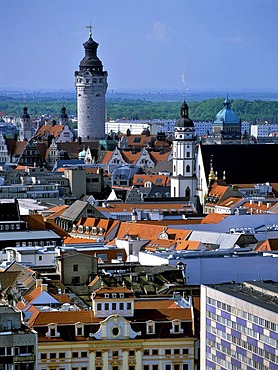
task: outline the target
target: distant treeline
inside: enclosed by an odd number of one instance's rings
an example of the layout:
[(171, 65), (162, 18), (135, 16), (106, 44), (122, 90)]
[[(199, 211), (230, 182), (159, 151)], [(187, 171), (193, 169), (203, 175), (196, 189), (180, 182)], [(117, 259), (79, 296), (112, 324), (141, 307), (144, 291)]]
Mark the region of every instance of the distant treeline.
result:
[[(135, 120), (146, 119), (178, 119), (179, 117), (181, 102), (158, 101), (154, 101), (123, 99), (111, 99), (107, 98), (107, 117), (111, 119), (123, 119), (123, 118)], [(243, 120), (255, 122), (258, 120), (271, 120), (278, 123), (278, 101), (244, 100), (234, 100), (232, 104), (232, 109), (235, 110), (239, 117)], [(76, 100), (68, 100), (64, 101), (55, 99), (46, 101), (27, 101), (28, 113), (33, 117), (41, 115), (49, 115), (56, 118), (64, 104), (69, 115), (76, 116)], [(189, 115), (192, 120), (196, 121), (209, 120), (213, 120), (218, 112), (223, 106), (223, 98), (205, 100), (200, 102), (189, 102)], [(0, 96), (0, 111), (4, 112), (8, 115), (12, 115), (21, 116), (25, 103), (19, 100)]]

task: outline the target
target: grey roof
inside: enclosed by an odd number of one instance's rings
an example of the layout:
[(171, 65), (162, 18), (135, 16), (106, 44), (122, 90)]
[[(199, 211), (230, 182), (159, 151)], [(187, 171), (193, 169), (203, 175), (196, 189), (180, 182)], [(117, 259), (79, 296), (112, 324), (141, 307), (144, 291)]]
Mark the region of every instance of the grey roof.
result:
[[(228, 294), (236, 298), (247, 302), (263, 308), (273, 312), (278, 313), (278, 305), (277, 298), (273, 299), (270, 298), (269, 294), (264, 294), (259, 290), (257, 290), (254, 284), (252, 288), (252, 282), (249, 287), (245, 284), (227, 284), (215, 285), (212, 287), (223, 293)], [(272, 283), (278, 285), (278, 284), (278, 283)], [(269, 284), (268, 287), (269, 289)]]
[(62, 239), (56, 233), (51, 230), (35, 230), (33, 231), (26, 231), (6, 232), (1, 232), (0, 235), (0, 241), (12, 240), (19, 241), (31, 240), (32, 239), (37, 240), (39, 239), (44, 240), (48, 239), (46, 240), (54, 239), (52, 240)]
[(69, 208), (65, 210), (65, 211), (60, 217), (74, 222), (80, 215), (88, 205), (88, 202), (80, 201), (81, 200), (76, 200)]
[(171, 160), (167, 161), (161, 161), (157, 162), (156, 166), (151, 170), (153, 174), (154, 173), (157, 174), (163, 172), (167, 172), (172, 173), (173, 171), (173, 161)]
[(211, 244), (219, 246), (219, 249), (229, 249), (234, 247), (234, 246), (237, 242), (240, 236), (239, 234), (230, 234), (213, 232), (199, 231), (194, 231), (189, 235), (189, 240), (194, 241), (200, 241), (204, 244), (208, 244), (211, 245)]
[(43, 291), (41, 294), (32, 301), (32, 305), (43, 305), (56, 304), (60, 304), (60, 302), (51, 296), (47, 291)]

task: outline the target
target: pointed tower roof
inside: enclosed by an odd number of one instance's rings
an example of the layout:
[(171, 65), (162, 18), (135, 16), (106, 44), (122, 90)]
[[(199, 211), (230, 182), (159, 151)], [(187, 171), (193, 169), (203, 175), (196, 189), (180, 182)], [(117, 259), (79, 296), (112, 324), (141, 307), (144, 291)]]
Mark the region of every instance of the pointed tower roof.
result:
[(180, 113), (180, 119), (176, 121), (175, 127), (185, 128), (188, 127), (193, 127), (194, 129), (194, 124), (192, 120), (188, 117), (188, 114), (189, 108), (186, 102), (184, 101), (181, 106)]

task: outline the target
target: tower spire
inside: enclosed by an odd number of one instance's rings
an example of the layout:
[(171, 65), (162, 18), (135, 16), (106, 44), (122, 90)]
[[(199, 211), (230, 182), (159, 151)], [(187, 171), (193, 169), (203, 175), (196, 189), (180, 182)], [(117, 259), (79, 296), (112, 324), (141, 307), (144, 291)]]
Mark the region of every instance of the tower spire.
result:
[(92, 37), (92, 29), (93, 27), (91, 25), (91, 21), (89, 26), (84, 26), (89, 29), (90, 29), (89, 36), (91, 39)]

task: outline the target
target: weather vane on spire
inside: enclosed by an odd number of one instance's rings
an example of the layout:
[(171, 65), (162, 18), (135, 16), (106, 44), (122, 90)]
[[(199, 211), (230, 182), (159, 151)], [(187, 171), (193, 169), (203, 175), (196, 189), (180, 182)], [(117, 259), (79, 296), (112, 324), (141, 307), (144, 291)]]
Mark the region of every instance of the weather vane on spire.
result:
[(89, 26), (86, 26), (86, 28), (90, 29), (89, 36), (91, 39), (92, 35), (92, 29), (93, 27), (91, 25), (91, 21)]

